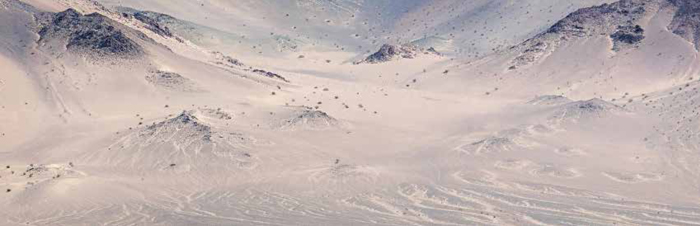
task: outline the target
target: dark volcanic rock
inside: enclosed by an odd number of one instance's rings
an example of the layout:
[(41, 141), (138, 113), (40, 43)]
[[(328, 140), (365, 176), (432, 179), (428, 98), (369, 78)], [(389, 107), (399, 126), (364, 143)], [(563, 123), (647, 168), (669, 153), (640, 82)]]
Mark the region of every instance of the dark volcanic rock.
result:
[[(151, 11), (143, 11), (132, 8), (119, 6), (114, 9), (122, 15), (120, 16), (130, 19), (134, 19), (143, 23), (144, 27), (158, 35), (167, 38), (173, 38), (180, 42), (184, 42), (184, 39), (188, 39), (192, 41), (202, 37), (203, 34), (196, 32), (199, 28), (196, 24), (178, 19), (170, 15)], [(191, 33), (196, 33), (197, 38), (191, 37), (187, 37), (194, 35)]]
[(545, 33), (563, 33), (578, 36), (585, 36), (593, 34), (597, 31), (607, 31), (615, 29), (618, 26), (629, 25), (633, 25), (635, 21), (641, 19), (647, 11), (648, 3), (653, 2), (646, 0), (622, 0), (611, 4), (601, 4), (603, 5), (579, 9), (558, 22), (548, 29)]
[(71, 51), (84, 52), (90, 54), (96, 54), (100, 56), (136, 56), (141, 55), (145, 52), (142, 47), (127, 36), (121, 29), (117, 28), (116, 22), (102, 15), (95, 13), (83, 15), (72, 8), (62, 12), (46, 16), (46, 20), (39, 32), (40, 38), (39, 43), (46, 43), (54, 41), (65, 43), (65, 48)]
[(613, 50), (620, 50), (623, 46), (630, 45), (635, 45), (642, 41), (645, 38), (644, 33), (644, 29), (637, 25), (635, 26), (620, 26), (616, 32), (610, 35), (613, 41), (614, 45)]
[(670, 25), (669, 24), (669, 29), (675, 34), (680, 36), (690, 42), (694, 44), (696, 49), (700, 51), (700, 1), (694, 0), (668, 0), (672, 5), (678, 8), (678, 9)]
[(379, 63), (388, 61), (392, 60), (396, 57), (406, 58), (411, 59), (415, 57), (415, 50), (416, 50), (414, 46), (396, 46), (398, 45), (383, 44), (378, 51), (372, 54), (365, 59), (364, 62), (371, 63)]
[(291, 82), (282, 76), (276, 73), (271, 72), (260, 69), (253, 69), (252, 72), (257, 73), (270, 78), (277, 79), (281, 80), (285, 82)]
[(415, 48), (412, 46), (401, 46), (385, 44), (381, 46), (379, 50), (366, 58), (364, 62), (372, 63), (376, 63), (389, 61), (393, 59), (394, 57), (398, 56), (402, 58), (408, 58), (410, 59), (415, 57)]
[(137, 12), (133, 14), (134, 18), (142, 22), (147, 25), (146, 28), (150, 30), (159, 35), (166, 37), (172, 37), (173, 35), (168, 27), (164, 25), (159, 22), (161, 17), (170, 17), (166, 15), (150, 12)]
[(363, 60), (356, 63), (368, 63), (373, 64), (385, 62), (390, 61), (396, 59), (412, 59), (416, 57), (419, 53), (426, 54), (431, 54), (440, 55), (434, 48), (430, 48), (426, 50), (422, 49), (417, 46), (412, 44), (395, 45), (387, 44), (383, 44), (378, 51), (372, 54)]
[(620, 51), (636, 47), (645, 39), (644, 30), (640, 24), (644, 18), (656, 13), (661, 9), (672, 7), (674, 17), (668, 29), (677, 35), (694, 44), (696, 49), (700, 51), (700, 1), (696, 0), (621, 0), (613, 3), (579, 9), (558, 22), (544, 32), (512, 48), (520, 50), (520, 54), (513, 60), (513, 64), (517, 66), (527, 65), (539, 59), (558, 48), (564, 42), (568, 42), (577, 38), (598, 35), (608, 35), (613, 43), (613, 51)]
[(518, 48), (521, 52), (513, 61), (516, 66), (520, 66), (529, 64), (539, 59), (559, 47), (561, 43), (570, 41), (578, 38), (599, 35), (608, 35), (613, 43), (613, 51), (620, 51), (635, 47), (645, 38), (644, 30), (639, 24), (643, 18), (651, 13), (656, 13), (661, 6), (661, 2), (666, 0), (621, 0), (617, 2), (580, 9), (568, 15), (564, 18), (545, 31), (532, 38), (527, 40), (514, 48)]
[(217, 59), (215, 63), (219, 65), (222, 65), (233, 68), (234, 67), (240, 67), (245, 66), (242, 62), (237, 59), (234, 58), (217, 51), (210, 52), (215, 55), (216, 59)]
[(437, 51), (434, 47), (431, 47), (427, 49), (426, 52), (427, 53), (429, 53), (437, 55), (442, 55), (441, 53)]

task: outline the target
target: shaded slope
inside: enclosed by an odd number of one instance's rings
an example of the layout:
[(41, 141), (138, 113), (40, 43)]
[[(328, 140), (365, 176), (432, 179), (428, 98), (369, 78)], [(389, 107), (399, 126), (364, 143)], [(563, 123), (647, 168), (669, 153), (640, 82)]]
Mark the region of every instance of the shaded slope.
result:
[[(122, 58), (142, 56), (145, 52), (144, 48), (134, 41), (124, 32), (122, 27), (110, 19), (97, 13), (83, 15), (73, 9), (68, 10), (55, 14), (47, 13), (42, 15), (39, 34), (40, 38), (39, 43), (42, 45), (50, 45), (55, 42), (57, 46), (62, 45), (69, 51), (87, 54), (93, 54), (97, 57), (113, 56)], [(146, 39), (145, 35), (141, 34), (140, 37)]]

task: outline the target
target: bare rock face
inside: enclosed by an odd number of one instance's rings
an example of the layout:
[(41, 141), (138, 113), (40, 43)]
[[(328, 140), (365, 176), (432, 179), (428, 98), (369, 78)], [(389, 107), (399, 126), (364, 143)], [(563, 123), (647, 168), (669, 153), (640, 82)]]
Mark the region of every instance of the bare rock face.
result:
[(119, 12), (122, 17), (131, 18), (135, 19), (143, 23), (145, 28), (161, 36), (168, 38), (174, 37), (174, 33), (169, 25), (173, 25), (179, 22), (177, 19), (169, 15), (150, 11), (142, 11), (131, 8), (125, 7), (116, 7), (117, 12)]
[(133, 14), (134, 18), (142, 22), (147, 25), (146, 28), (150, 30), (159, 35), (166, 37), (173, 37), (172, 33), (168, 27), (160, 22), (161, 21), (167, 19), (172, 19), (168, 15), (151, 12), (140, 11)]
[(241, 61), (230, 56), (224, 54), (218, 51), (217, 51), (210, 52), (215, 56), (216, 60), (214, 63), (228, 68), (234, 68), (246, 66)]
[(611, 4), (606, 4), (580, 9), (572, 13), (552, 26), (546, 33), (552, 33), (567, 34), (580, 37), (594, 34), (598, 32), (605, 32), (609, 33), (624, 25), (632, 25), (653, 9), (654, 5), (659, 5), (652, 3), (655, 1), (643, 0), (622, 0)]
[(610, 35), (612, 39), (614, 44), (613, 49), (615, 51), (619, 51), (630, 47), (631, 46), (635, 46), (639, 43), (645, 38), (644, 33), (644, 29), (638, 25), (632, 26), (627, 25), (625, 26), (619, 26), (616, 32)]
[(415, 46), (405, 45), (401, 45), (399, 46), (395, 45), (383, 44), (379, 50), (365, 59), (365, 62), (372, 63), (377, 63), (389, 61), (396, 57), (405, 58), (410, 58), (408, 59), (414, 58), (416, 54), (416, 50)]
[(412, 59), (416, 57), (420, 54), (431, 54), (440, 55), (434, 48), (424, 49), (412, 44), (405, 44), (399, 45), (383, 44), (379, 50), (356, 64), (363, 63), (377, 64), (378, 63), (386, 62), (398, 59)]
[(556, 23), (546, 31), (532, 38), (513, 48), (521, 51), (519, 55), (513, 60), (513, 64), (517, 66), (527, 65), (540, 59), (557, 48), (563, 43), (580, 38), (601, 35), (609, 36), (613, 44), (613, 51), (622, 51), (627, 49), (634, 48), (645, 38), (644, 34), (644, 30), (639, 24), (640, 20), (653, 13), (656, 13), (661, 6), (661, 0), (621, 0), (614, 3), (579, 9)]
[(694, 0), (621, 0), (614, 3), (580, 9), (570, 14), (542, 33), (512, 48), (517, 49), (521, 52), (513, 61), (514, 66), (520, 66), (527, 65), (540, 59), (557, 48), (563, 43), (579, 38), (600, 35), (607, 35), (613, 43), (612, 51), (622, 51), (635, 48), (645, 39), (645, 29), (639, 24), (643, 18), (654, 14), (664, 7), (672, 7), (675, 12), (674, 17), (668, 28), (675, 34), (694, 44), (696, 49), (700, 51), (700, 1)]
[(110, 19), (97, 13), (83, 15), (73, 9), (54, 14), (45, 14), (39, 23), (43, 23), (39, 31), (40, 38), (39, 43), (44, 44), (55, 42), (61, 44), (65, 44), (65, 48), (70, 51), (89, 54), (94, 54), (102, 56), (130, 57), (143, 55), (145, 51), (140, 45), (131, 39)]
[(690, 42), (694, 44), (696, 49), (700, 51), (700, 1), (692, 0), (668, 0), (673, 6), (677, 7), (677, 12), (674, 16), (673, 20), (669, 26), (669, 30)]

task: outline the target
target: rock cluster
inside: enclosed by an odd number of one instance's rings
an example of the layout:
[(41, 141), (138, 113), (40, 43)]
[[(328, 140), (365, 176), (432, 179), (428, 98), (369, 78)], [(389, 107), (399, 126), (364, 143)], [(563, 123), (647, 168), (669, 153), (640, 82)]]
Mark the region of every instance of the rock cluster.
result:
[(95, 13), (83, 15), (72, 8), (55, 14), (45, 14), (45, 22), (39, 31), (40, 38), (39, 43), (45, 44), (51, 42), (65, 43), (65, 48), (70, 51), (92, 54), (96, 54), (99, 56), (135, 56), (144, 54), (144, 49), (137, 43), (128, 37), (122, 29), (118, 28), (115, 22), (101, 14)]
[(635, 47), (645, 38), (644, 33), (644, 29), (639, 24), (644, 17), (651, 13), (655, 13), (663, 5), (660, 0), (622, 0), (609, 4), (604, 4), (577, 10), (556, 23), (544, 32), (512, 48), (520, 50), (520, 54), (512, 61), (515, 66), (520, 66), (527, 65), (541, 58), (548, 53), (559, 47), (562, 43), (580, 38), (598, 35), (603, 35), (607, 36), (613, 41), (613, 51), (621, 51)]
[(421, 54), (429, 54), (440, 55), (434, 48), (422, 49), (415, 45), (411, 44), (394, 45), (388, 44), (383, 44), (379, 50), (356, 64), (362, 63), (366, 63), (375, 64), (390, 61), (397, 59), (412, 59)]

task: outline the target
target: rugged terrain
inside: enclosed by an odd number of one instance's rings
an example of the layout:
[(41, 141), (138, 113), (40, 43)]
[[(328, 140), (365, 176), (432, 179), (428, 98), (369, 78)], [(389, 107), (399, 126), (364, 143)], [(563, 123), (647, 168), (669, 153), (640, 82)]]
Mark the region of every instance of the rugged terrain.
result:
[(0, 0), (0, 225), (700, 225), (700, 117), (699, 4), (692, 0), (655, 0), (511, 1), (507, 0), (381, 1), (343, 0), (254, 1), (86, 0)]

